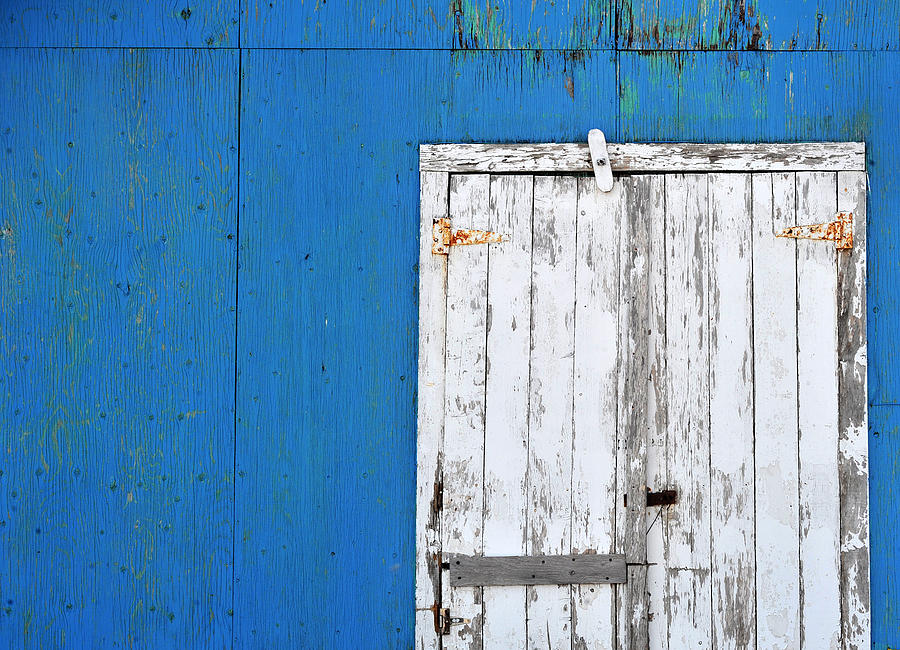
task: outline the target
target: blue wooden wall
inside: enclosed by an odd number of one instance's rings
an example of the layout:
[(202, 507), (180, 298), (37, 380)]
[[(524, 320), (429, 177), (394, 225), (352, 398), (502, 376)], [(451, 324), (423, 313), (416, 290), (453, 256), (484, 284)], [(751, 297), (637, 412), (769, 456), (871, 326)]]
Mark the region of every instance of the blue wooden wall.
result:
[(0, 647), (292, 647), (412, 647), (417, 327), (417, 144), (438, 141), (584, 141), (589, 128), (602, 127), (613, 141), (743, 141), (866, 140), (869, 166), (869, 350), (873, 648), (900, 647), (900, 545), (892, 532), (900, 517), (894, 489), (900, 476), (900, 267), (894, 238), (900, 222), (900, 191), (894, 177), (900, 167), (900, 6), (891, 0), (660, 0), (368, 0), (296, 0), (68, 1), (6, 0), (0, 4)]

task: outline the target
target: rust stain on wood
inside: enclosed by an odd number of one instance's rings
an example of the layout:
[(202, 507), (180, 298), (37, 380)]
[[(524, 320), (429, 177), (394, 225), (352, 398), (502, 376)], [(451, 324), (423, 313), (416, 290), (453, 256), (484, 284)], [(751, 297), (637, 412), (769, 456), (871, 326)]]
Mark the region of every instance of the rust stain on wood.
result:
[(503, 234), (482, 230), (472, 229), (451, 229), (450, 218), (440, 218), (434, 220), (432, 254), (447, 254), (451, 246), (498, 243), (508, 240)]
[(775, 236), (784, 237), (818, 240), (834, 241), (837, 249), (845, 250), (853, 248), (853, 212), (839, 212), (834, 221), (826, 223), (796, 226), (784, 229)]

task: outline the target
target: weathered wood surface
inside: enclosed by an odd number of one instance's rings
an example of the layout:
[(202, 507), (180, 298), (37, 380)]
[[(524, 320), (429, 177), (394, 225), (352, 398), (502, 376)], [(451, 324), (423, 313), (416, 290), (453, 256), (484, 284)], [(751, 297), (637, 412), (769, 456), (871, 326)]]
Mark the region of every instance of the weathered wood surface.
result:
[[(796, 251), (823, 243), (776, 239), (776, 228), (836, 209), (835, 173), (639, 175), (623, 178), (609, 194), (595, 189), (592, 177), (491, 176), (490, 227), (513, 230), (516, 242), (483, 247), (486, 257), (460, 286), (488, 276), (487, 338), (446, 333), (453, 346), (484, 347), (488, 381), (483, 398), (493, 423), (485, 429), (485, 466), (505, 474), (481, 496), (469, 462), (467, 508), (483, 497), (484, 518), (468, 525), (502, 521), (494, 553), (445, 554), (444, 591), (458, 598), (485, 584), (497, 591), (495, 608), (484, 607), (484, 622), (459, 613), (512, 645), (558, 644), (666, 647), (671, 643), (749, 648), (838, 642), (841, 610), (857, 641), (863, 634), (861, 598), (838, 597), (838, 502), (837, 384), (827, 384), (828, 369), (837, 381), (837, 279), (834, 248), (806, 250), (826, 261), (797, 269)], [(628, 560), (614, 597), (573, 572), (570, 580), (561, 579), (547, 554), (604, 550), (587, 547), (595, 535)], [(676, 504), (647, 508), (649, 490), (676, 490)], [(515, 318), (530, 319), (530, 357), (521, 353), (529, 343), (511, 325)], [(852, 546), (862, 524), (854, 519), (843, 527)], [(854, 545), (855, 582), (867, 565)], [(830, 354), (812, 345), (818, 335), (833, 343)], [(471, 211), (451, 203), (451, 213), (471, 222)], [(527, 485), (525, 503), (506, 492)], [(508, 618), (523, 615), (525, 636)], [(821, 446), (819, 438), (831, 427), (833, 440)], [(502, 507), (499, 516), (487, 509), (492, 498)], [(862, 513), (857, 493), (844, 496)], [(486, 185), (486, 176), (461, 176)], [(825, 593), (825, 603), (805, 594)], [(455, 498), (466, 499), (462, 483)]]
[(753, 271), (751, 177), (747, 174), (712, 174), (708, 176), (710, 245), (709, 264), (709, 433), (711, 557), (712, 629), (711, 648), (756, 648), (756, 622), (755, 605), (756, 581), (754, 467), (754, 396)]
[(736, 4), (722, 0), (700, 3), (673, 0), (652, 3), (639, 0), (624, 0), (617, 4), (617, 47), (626, 49), (643, 50), (830, 50), (897, 49), (899, 37), (893, 28), (900, 20), (900, 11), (895, 3), (885, 0), (867, 0), (851, 3), (834, 0), (824, 0), (813, 5), (803, 2), (760, 2)]
[[(731, 172), (813, 170), (833, 171), (844, 170), (865, 171), (865, 144), (856, 142), (820, 142), (822, 143), (704, 144), (687, 143), (627, 144), (608, 143), (609, 163), (614, 173), (685, 172)], [(420, 144), (420, 170), (462, 173), (488, 172), (493, 173), (533, 173), (542, 172), (561, 173), (594, 172), (594, 167), (587, 143), (542, 143), (534, 144)]]
[[(488, 246), (464, 246), (453, 249), (447, 264), (444, 435), (442, 450), (442, 479), (443, 490), (441, 520), (442, 553), (463, 553), (474, 554), (483, 552), (483, 488), (485, 413), (485, 380), (487, 362), (484, 345), (487, 333)], [(448, 580), (442, 580), (442, 606), (451, 610), (453, 616), (467, 619), (467, 623), (454, 628), (452, 634), (443, 639), (443, 648), (480, 648), (482, 644), (482, 591), (480, 587), (452, 587)], [(456, 227), (486, 230), (488, 226), (490, 178), (486, 175), (455, 175), (450, 178), (449, 209)]]
[[(657, 190), (662, 194), (662, 201), (657, 200), (657, 205), (647, 211), (650, 245), (649, 249), (648, 310), (647, 332), (649, 360), (647, 414), (646, 471), (648, 489), (657, 492), (670, 489), (667, 452), (668, 448), (668, 420), (666, 315), (666, 265), (666, 218), (665, 179)], [(647, 623), (649, 647), (662, 647), (668, 646), (668, 604), (665, 560), (668, 520), (672, 506), (646, 508), (645, 520), (647, 555)]]
[[(528, 536), (526, 542), (526, 555), (566, 554), (571, 548), (572, 463), (575, 281), (577, 183), (574, 177), (541, 176), (534, 179), (531, 342), (529, 392)], [(567, 586), (539, 585), (527, 588), (526, 622), (529, 648), (546, 644), (552, 647), (568, 647), (571, 643), (571, 588)]]
[(870, 596), (869, 563), (870, 559), (869, 522), (869, 489), (868, 416), (866, 321), (867, 189), (866, 173), (841, 171), (837, 175), (838, 209), (854, 212), (854, 246), (852, 250), (838, 256), (838, 362), (838, 412), (840, 511), (840, 553), (841, 626), (844, 650), (862, 650), (871, 646)]
[(0, 648), (229, 646), (232, 636), (234, 498), (235, 292), (237, 265), (238, 55), (234, 52), (62, 50), (0, 51), (0, 367)]
[[(868, 305), (871, 445), (873, 641), (878, 648), (900, 646), (897, 549), (893, 489), (898, 452), (897, 298), (892, 229), (898, 203), (889, 171), (898, 167), (896, 112), (900, 88), (890, 80), (898, 55), (878, 52), (794, 53), (676, 52), (619, 54), (621, 81), (617, 85), (608, 53), (543, 51), (535, 52), (328, 51), (311, 51), (256, 51), (244, 54), (243, 142), (231, 144), (242, 158), (240, 307), (247, 316), (240, 325), (238, 491), (246, 496), (243, 515), (235, 530), (239, 555), (233, 623), (241, 638), (276, 644), (408, 646), (412, 640), (416, 331), (417, 141), (576, 141), (604, 115), (620, 115), (616, 140), (771, 141), (854, 138), (869, 141), (871, 178)], [(119, 59), (101, 50), (74, 52), (3, 50), (0, 91), (7, 107), (1, 163), (18, 184), (16, 196), (4, 189), (5, 200), (23, 200), (35, 148), (72, 140), (59, 136), (96, 113), (91, 101), (113, 101)], [(895, 3), (881, 1), (785, 4), (766, 18), (782, 24), (786, 14), (810, 12), (795, 28), (798, 49), (824, 35), (821, 48), (889, 46), (896, 34)], [(47, 270), (40, 245), (57, 246), (51, 238), (34, 240), (33, 256), (25, 240), (3, 236), (0, 247), (16, 272), (0, 272), (0, 296), (6, 306), (17, 305), (22, 289)], [(87, 196), (96, 183), (121, 192), (124, 185), (115, 151), (129, 143), (104, 139), (102, 125), (116, 122), (100, 116), (93, 130), (100, 135), (71, 191)], [(326, 39), (406, 39), (406, 31), (372, 27), (365, 11), (344, 15), (359, 22), (358, 32), (327, 20), (305, 32)], [(19, 347), (4, 347), (2, 385), (11, 395), (40, 393), (42, 384), (15, 382), (26, 363)], [(45, 89), (78, 81), (84, 94), (69, 93), (79, 112), (48, 121)], [(675, 4), (677, 20), (658, 23), (662, 34), (684, 34), (705, 24), (725, 41), (732, 27), (719, 32), (714, 21), (695, 22), (695, 10)], [(5, 465), (0, 507), (6, 513), (23, 492)], [(177, 148), (191, 129), (191, 98), (184, 98), (171, 144)], [(220, 76), (208, 74), (195, 80), (197, 94), (228, 89)], [(151, 634), (165, 635), (185, 621), (168, 618), (157, 608)], [(196, 285), (186, 283), (191, 323), (204, 322)], [(148, 383), (157, 397), (184, 380), (180, 371)], [(6, 402), (4, 431), (23, 431), (13, 398)], [(136, 209), (155, 214), (153, 193), (136, 196)], [(116, 40), (123, 32), (121, 12), (101, 34)], [(67, 629), (87, 630), (72, 610), (64, 610)], [(31, 629), (37, 631), (51, 618), (37, 607)], [(203, 71), (209, 52), (184, 52)], [(288, 19), (279, 26), (288, 37), (305, 33)], [(112, 315), (104, 309), (92, 323), (105, 329)], [(190, 390), (212, 391), (212, 384), (191, 380)], [(97, 483), (82, 503), (109, 489)], [(155, 72), (179, 75), (178, 69), (162, 63)], [(53, 580), (62, 585), (71, 573), (63, 567)], [(4, 341), (16, 340), (15, 329), (3, 328)], [(544, 30), (544, 45), (563, 39)], [(54, 483), (55, 495), (71, 494), (67, 486)], [(511, 32), (496, 12), (501, 37)], [(393, 233), (374, 243), (372, 230)], [(575, 101), (567, 94), (567, 78), (573, 78)], [(4, 308), (11, 318), (30, 309)], [(205, 143), (215, 152), (221, 141), (209, 137)], [(183, 573), (173, 583), (184, 593)], [(123, 639), (124, 626), (107, 638)], [(284, 575), (308, 577), (289, 584)], [(177, 178), (180, 165), (164, 166)], [(835, 41), (837, 31), (855, 40)], [(181, 271), (196, 269), (196, 256)], [(149, 629), (136, 618), (134, 629)]]
[(752, 187), (753, 205), (753, 294), (755, 465), (756, 589), (755, 600), (757, 628), (756, 640), (758, 649), (789, 650), (801, 647), (800, 626), (799, 490), (797, 365), (796, 270), (796, 241), (773, 237), (775, 232), (797, 224), (794, 173), (754, 174)]
[(709, 254), (710, 224), (708, 218), (696, 218), (708, 214), (707, 176), (703, 175), (672, 175), (665, 178), (666, 202), (666, 331), (668, 419), (668, 443), (666, 452), (668, 465), (669, 487), (678, 490), (679, 505), (668, 510), (665, 556), (668, 610), (665, 616), (668, 628), (666, 635), (672, 647), (707, 647), (712, 637), (711, 571), (710, 452), (709, 427), (710, 409), (708, 364), (710, 347), (709, 324)]
[[(623, 184), (616, 184), (610, 193), (598, 192), (593, 178), (581, 176), (578, 180), (575, 283), (574, 409), (572, 491), (572, 553), (609, 552), (615, 549), (616, 465), (616, 433), (618, 386), (618, 333), (620, 236), (617, 228), (608, 225), (621, 222), (624, 196)], [(614, 648), (616, 619), (613, 589), (590, 585), (578, 585), (573, 588), (572, 617), (573, 648)]]
[[(50, 3), (39, 0), (19, 0), (4, 3), (0, 13), (0, 47), (97, 47), (234, 48), (238, 46), (238, 28), (241, 0), (193, 0), (183, 3), (142, 2), (102, 3), (95, 0), (69, 0), (64, 3)], [(101, 94), (109, 89), (97, 89)], [(235, 103), (232, 95), (227, 101)]]
[[(797, 240), (797, 329), (799, 436), (801, 637), (805, 648), (840, 648), (840, 504), (838, 465), (838, 380), (837, 273), (835, 248), (816, 241)], [(813, 223), (814, 215), (835, 213), (837, 206), (836, 174), (824, 172), (805, 172), (796, 174), (797, 219), (799, 223)]]
[[(521, 48), (536, 51), (609, 49), (660, 50), (841, 50), (896, 49), (900, 43), (894, 29), (900, 19), (896, 6), (888, 0), (867, 0), (851, 3), (827, 0), (816, 3), (735, 3), (722, 0), (700, 3), (677, 0), (658, 2), (631, 0), (563, 3), (544, 0), (523, 3), (516, 0), (495, 0), (491, 3), (427, 0), (413, 4), (396, 1), (360, 3), (349, 0), (331, 0), (322, 3), (233, 1), (241, 10), (240, 32), (242, 46), (258, 48), (430, 48), (464, 50)], [(170, 14), (177, 17), (182, 9), (177, 5)], [(48, 27), (34, 20), (44, 31)]]
[[(476, 556), (457, 554), (447, 554), (442, 558), (449, 565), (448, 578), (451, 586), (508, 586), (531, 585), (574, 585), (624, 583), (626, 576), (625, 556), (620, 554), (597, 554), (590, 553), (540, 556)], [(498, 642), (509, 644), (509, 640), (499, 638)], [(520, 626), (524, 619), (517, 619)]]
[(260, 47), (401, 48), (424, 48), (469, 50), (522, 48), (530, 50), (570, 49), (574, 47), (611, 48), (614, 43), (614, 1), (604, 0), (589, 5), (561, 3), (544, 0), (524, 4), (518, 0), (495, 0), (490, 4), (452, 0), (423, 0), (414, 4), (395, 0), (361, 3), (354, 0), (331, 0), (314, 4), (299, 2), (281, 3), (240, 0), (242, 8), (241, 37), (243, 47)]
[[(527, 532), (527, 500), (529, 369), (531, 334), (531, 279), (533, 178), (526, 175), (492, 176), (490, 188), (490, 230), (506, 235), (503, 245), (489, 246), (488, 309), (486, 349), (489, 362), (486, 380), (486, 394), (491, 397), (486, 401), (484, 479), (483, 553), (488, 556), (525, 555)], [(483, 641), (485, 647), (525, 647), (525, 588), (513, 586), (496, 588), (488, 586), (483, 589)]]
[(431, 226), (434, 219), (446, 216), (449, 199), (449, 174), (434, 172), (421, 174), (420, 210), (419, 341), (417, 452), (415, 633), (419, 650), (441, 648), (435, 628), (435, 611), (441, 600), (440, 575), (441, 546), (440, 531), (444, 411), (447, 272), (447, 256), (431, 254)]
[(651, 319), (649, 290), (651, 246), (653, 238), (647, 225), (656, 221), (648, 215), (663, 209), (663, 177), (637, 176), (625, 180), (623, 221), (618, 227), (620, 235), (618, 349), (617, 450), (616, 529), (616, 551), (624, 554), (630, 566), (627, 584), (617, 588), (617, 633), (619, 647), (637, 649), (647, 647), (646, 534), (646, 451), (649, 413), (647, 408), (651, 359), (647, 326)]

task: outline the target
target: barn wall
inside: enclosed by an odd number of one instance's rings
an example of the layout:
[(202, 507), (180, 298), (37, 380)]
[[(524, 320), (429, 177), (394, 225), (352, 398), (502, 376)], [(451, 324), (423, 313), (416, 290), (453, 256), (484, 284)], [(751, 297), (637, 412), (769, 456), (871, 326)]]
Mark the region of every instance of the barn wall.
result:
[(895, 234), (900, 197), (891, 172), (900, 165), (897, 123), (900, 11), (893, 1), (754, 2), (481, 0), (279, 2), (223, 0), (112, 3), (82, 0), (59, 4), (12, 0), (0, 7), (0, 643), (12, 647), (412, 647), (413, 629), (418, 143), (441, 141), (583, 141), (591, 127), (602, 127), (611, 141), (736, 141), (865, 140), (869, 167), (869, 352), (873, 639), (875, 648), (900, 647), (900, 574), (893, 486), (900, 462), (900, 315)]

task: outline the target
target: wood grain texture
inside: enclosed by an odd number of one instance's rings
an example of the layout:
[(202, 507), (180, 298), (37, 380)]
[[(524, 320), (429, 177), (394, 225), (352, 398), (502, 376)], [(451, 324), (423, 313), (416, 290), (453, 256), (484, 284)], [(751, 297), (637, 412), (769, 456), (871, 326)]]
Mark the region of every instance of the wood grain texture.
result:
[[(840, 561), (839, 544), (840, 522), (840, 499), (838, 477), (838, 364), (836, 251), (830, 247), (817, 246), (815, 241), (797, 240), (797, 340), (800, 504), (801, 633), (802, 648), (840, 648)], [(837, 206), (836, 174), (810, 172), (796, 174), (797, 221), (810, 224), (814, 214), (835, 213)]]
[[(572, 458), (572, 552), (611, 552), (615, 547), (616, 468), (616, 427), (618, 388), (619, 235), (616, 225), (621, 219), (624, 194), (622, 184), (618, 184), (608, 193), (599, 191), (591, 177), (578, 177), (575, 286), (574, 400)], [(615, 605), (613, 588), (582, 584), (573, 589), (572, 618), (573, 647), (577, 649), (613, 647), (615, 642)]]
[(866, 325), (867, 179), (864, 173), (842, 172), (837, 175), (838, 209), (852, 211), (854, 215), (854, 248), (838, 255), (838, 373), (839, 401), (838, 405), (840, 512), (840, 572), (842, 641), (844, 650), (869, 648), (871, 644), (869, 560), (869, 483), (868, 420), (866, 407), (868, 403)]
[[(786, 143), (743, 144), (662, 143), (652, 144), (630, 143), (623, 144), (608, 143), (609, 164), (614, 173), (754, 171), (829, 170), (865, 170), (865, 144), (856, 142)], [(510, 144), (420, 144), (420, 170), (427, 171), (514, 173), (552, 172), (557, 173), (593, 172), (590, 150), (586, 142), (570, 143)]]
[(803, 3), (750, 2), (739, 4), (718, 0), (702, 4), (680, 0), (653, 3), (642, 0), (624, 0), (617, 5), (617, 46), (624, 49), (651, 50), (835, 50), (897, 49), (897, 35), (892, 28), (900, 19), (900, 13), (893, 3), (883, 0), (867, 0), (851, 3), (829, 0), (810, 5)]
[(417, 446), (415, 635), (417, 649), (440, 648), (435, 622), (435, 608), (441, 600), (440, 570), (441, 554), (440, 524), (442, 493), (442, 458), (444, 409), (447, 272), (447, 256), (431, 254), (433, 220), (447, 215), (449, 206), (449, 174), (429, 172), (421, 174), (419, 256), (419, 350)]
[(498, 0), (490, 4), (464, 0), (426, 0), (412, 5), (400, 2), (356, 3), (346, 0), (331, 0), (326, 3), (276, 3), (242, 0), (241, 30), (243, 47), (300, 48), (427, 48), (469, 50), (518, 48), (536, 50), (566, 49), (703, 50), (843, 50), (898, 49), (898, 36), (892, 28), (900, 18), (896, 7), (887, 0), (864, 0), (852, 3), (824, 0), (816, 4), (757, 2), (740, 4), (719, 0), (699, 4), (682, 0), (653, 1), (633, 0), (563, 3), (541, 0), (532, 3)]
[(231, 641), (233, 488), (237, 146), (237, 53), (230, 52), (7, 50), (0, 52), (0, 103), (4, 108), (0, 175), (0, 449), (0, 647), (143, 647), (227, 646)]
[(709, 220), (695, 218), (708, 213), (708, 181), (706, 175), (672, 175), (665, 178), (666, 206), (666, 312), (668, 423), (669, 434), (667, 450), (669, 487), (678, 490), (680, 504), (669, 511), (666, 552), (669, 646), (708, 648), (712, 638), (711, 569), (710, 457), (709, 332)]
[[(544, 52), (541, 65), (535, 66), (533, 53), (491, 53), (312, 51), (250, 50), (243, 53), (240, 304), (243, 315), (239, 348), (237, 515), (234, 625), (236, 646), (295, 647), (409, 647), (414, 640), (416, 391), (419, 200), (418, 143), (443, 139), (445, 134), (514, 138), (526, 113), (536, 135), (554, 139), (563, 127), (572, 140), (594, 119), (583, 111), (588, 102), (608, 113), (614, 110), (614, 72), (609, 54), (588, 54), (574, 65), (563, 53)], [(573, 102), (564, 88), (567, 76), (594, 90)], [(483, 92), (485, 85), (507, 89), (499, 95)], [(511, 101), (523, 108), (515, 112), (500, 110)], [(329, 106), (348, 107), (336, 113)]]
[[(875, 648), (900, 647), (894, 498), (895, 468), (898, 457), (896, 272), (893, 231), (898, 199), (888, 170), (897, 169), (896, 107), (900, 90), (890, 79), (899, 62), (895, 53), (620, 53), (613, 67), (607, 54), (573, 52), (395, 52), (334, 50), (323, 52), (245, 52), (244, 101), (241, 304), (248, 316), (243, 322), (239, 431), (243, 432), (238, 493), (244, 504), (237, 541), (240, 555), (234, 623), (244, 643), (296, 645), (375, 644), (409, 646), (412, 640), (413, 585), (416, 322), (417, 161), (415, 147), (418, 141), (577, 141), (604, 116), (619, 115), (618, 140), (742, 141), (867, 140), (871, 167), (869, 327), (873, 638)], [(20, 110), (48, 96), (11, 90), (42, 68), (39, 53), (0, 52), (9, 84), (4, 83), (3, 154), (31, 150), (27, 139), (53, 139), (74, 127), (43, 119), (41, 110)], [(894, 31), (893, 3), (841, 3), (837, 14), (822, 4), (796, 3), (797, 10), (823, 14), (798, 26), (799, 42), (830, 31), (886, 43)], [(116, 80), (85, 81), (93, 64), (116, 76), (117, 58), (96, 50), (43, 86), (46, 93), (78, 69), (83, 99), (75, 125), (115, 92)], [(45, 272), (43, 248), (26, 258), (23, 242), (3, 236), (0, 250), (17, 250), (16, 274), (0, 272), (0, 296), (13, 301), (20, 278)], [(112, 188), (122, 187), (120, 167), (105, 151), (81, 170)], [(11, 483), (9, 470), (0, 479), (0, 509), (6, 522), (22, 491)], [(189, 397), (212, 390), (210, 382), (184, 380), (178, 371), (168, 377)], [(15, 379), (18, 367), (9, 362), (0, 375), (3, 393), (30, 391)], [(345, 38), (344, 24), (322, 22), (321, 38)], [(4, 612), (21, 602), (0, 583)], [(29, 184), (30, 166), (23, 163), (13, 173), (19, 185)], [(193, 86), (204, 97), (218, 77), (208, 75)], [(14, 400), (0, 401), (19, 432)], [(176, 144), (191, 123), (173, 119)], [(178, 103), (179, 118), (191, 112), (194, 101)], [(32, 621), (35, 630), (48, 620), (38, 608)], [(393, 233), (373, 244), (373, 230)], [(22, 56), (35, 58), (27, 65), (8, 65)], [(100, 117), (91, 132), (101, 132), (107, 118)], [(65, 487), (53, 483), (54, 495), (69, 494)], [(289, 19), (282, 29), (302, 34)], [(785, 5), (768, 21), (793, 11)], [(107, 636), (121, 640), (124, 625)], [(191, 537), (177, 553), (190, 553)], [(373, 29), (371, 42), (387, 32)], [(832, 38), (823, 47), (842, 47)]]
[[(488, 245), (451, 248), (447, 266), (446, 346), (443, 458), (443, 489), (441, 521), (442, 554), (457, 553), (483, 553), (484, 461), (486, 383), (487, 360), (485, 354), (487, 325)], [(466, 623), (456, 627), (442, 642), (442, 648), (480, 648), (482, 644), (482, 591), (480, 587), (456, 587), (445, 577), (441, 580), (442, 606), (450, 609), (453, 617), (465, 619)], [(490, 178), (486, 175), (455, 175), (450, 178), (450, 211), (453, 227), (486, 230), (489, 224), (489, 200)]]
[(756, 580), (754, 470), (754, 382), (753, 281), (752, 194), (751, 177), (747, 174), (710, 174), (708, 178), (710, 243), (709, 266), (709, 436), (711, 543), (712, 631), (711, 648), (756, 648), (756, 627), (755, 605)]
[[(900, 634), (893, 615), (898, 600), (897, 549), (892, 491), (898, 456), (897, 372), (897, 320), (894, 315), (897, 264), (892, 242), (893, 216), (897, 211), (897, 195), (890, 180), (875, 170), (898, 164), (896, 116), (888, 107), (898, 100), (900, 90), (886, 83), (888, 67), (896, 64), (893, 54), (881, 53), (711, 53), (672, 52), (649, 55), (620, 53), (621, 131), (617, 141), (653, 141), (663, 138), (676, 141), (790, 141), (850, 139), (866, 141), (869, 167), (867, 268), (868, 424), (870, 508), (872, 645), (876, 648), (900, 647)], [(885, 29), (870, 12), (867, 19), (858, 16), (839, 26), (841, 30), (865, 23), (865, 37)], [(852, 99), (834, 103), (836, 87), (847, 89)], [(834, 22), (827, 29), (838, 29)]]
[(636, 566), (646, 563), (646, 459), (650, 354), (646, 325), (650, 321), (649, 278), (651, 237), (646, 222), (646, 214), (662, 209), (663, 177), (637, 176), (625, 180), (625, 210), (620, 228), (619, 333), (617, 435), (616, 551), (625, 555), (629, 568), (628, 583), (617, 589), (617, 629), (619, 648), (644, 648), (647, 644), (647, 614), (646, 567)]
[[(668, 415), (667, 372), (668, 356), (666, 334), (667, 277), (666, 212), (665, 180), (663, 179), (654, 208), (648, 211), (646, 216), (650, 240), (648, 267), (648, 321), (647, 326), (649, 365), (646, 468), (647, 489), (658, 493), (670, 488), (668, 465)], [(649, 647), (666, 649), (669, 640), (666, 554), (669, 517), (673, 506), (646, 507), (645, 525), (647, 550), (648, 634)]]
[[(488, 312), (486, 350), (487, 357), (484, 483), (483, 551), (486, 556), (522, 555), (526, 552), (527, 506), (529, 363), (531, 336), (531, 278), (533, 178), (525, 175), (491, 177), (489, 226), (492, 231), (504, 233), (508, 240), (502, 244), (488, 247)], [(498, 587), (486, 587), (483, 591), (484, 613), (483, 638), (485, 647), (524, 648), (526, 644), (525, 613), (525, 587)]]
[(800, 647), (799, 518), (797, 377), (796, 242), (774, 237), (774, 233), (797, 223), (794, 175), (790, 173), (752, 175), (753, 205), (753, 306), (755, 459), (756, 595), (757, 647), (788, 650)]
[[(601, 554), (590, 553), (540, 556), (474, 556), (458, 554), (447, 554), (445, 559), (449, 565), (448, 578), (452, 586), (508, 586), (531, 585), (572, 585), (624, 583), (626, 576), (625, 556), (620, 554)], [(514, 639), (497, 639), (507, 646)], [(516, 619), (520, 626), (523, 619)]]
[(239, 0), (193, 0), (183, 3), (138, 2), (108, 3), (95, 0), (74, 0), (64, 3), (49, 3), (38, 0), (10, 0), (0, 10), (0, 47), (160, 47), (173, 48), (184, 47), (213, 48), (238, 46)]
[[(571, 512), (574, 350), (574, 320), (577, 187), (576, 178), (544, 176), (534, 178), (532, 277), (532, 308), (529, 395), (528, 534), (526, 555), (566, 554), (571, 548)], [(529, 648), (546, 647), (565, 647), (571, 645), (571, 588), (566, 586), (541, 585), (527, 588), (526, 620)]]
[(467, 0), (425, 0), (413, 4), (396, 1), (359, 3), (352, 0), (330, 0), (326, 3), (283, 3), (240, 0), (242, 8), (242, 46), (257, 48), (422, 48), (446, 50), (513, 49), (540, 50), (582, 48), (610, 48), (613, 42), (614, 2), (607, 0), (590, 3), (559, 3), (552, 0), (536, 0), (532, 3), (522, 3), (517, 0), (496, 0), (490, 4)]

